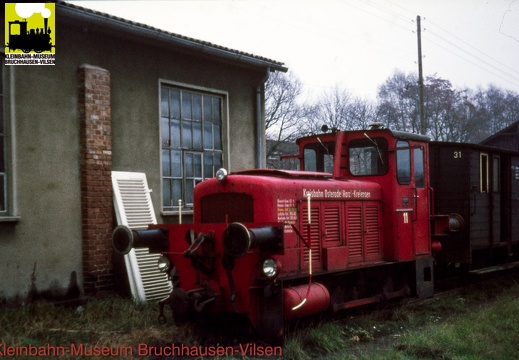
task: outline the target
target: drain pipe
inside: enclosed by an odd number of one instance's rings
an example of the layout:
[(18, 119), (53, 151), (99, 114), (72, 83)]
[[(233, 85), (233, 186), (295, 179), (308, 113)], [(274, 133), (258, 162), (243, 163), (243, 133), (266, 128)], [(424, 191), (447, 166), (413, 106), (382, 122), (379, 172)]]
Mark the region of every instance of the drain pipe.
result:
[(264, 107), (264, 95), (265, 83), (268, 81), (270, 73), (270, 67), (268, 67), (264, 78), (262, 82), (257, 86), (256, 93), (256, 152), (256, 168), (261, 168), (265, 167), (263, 159), (264, 157), (264, 148), (263, 144), (264, 136), (264, 119), (262, 111)]

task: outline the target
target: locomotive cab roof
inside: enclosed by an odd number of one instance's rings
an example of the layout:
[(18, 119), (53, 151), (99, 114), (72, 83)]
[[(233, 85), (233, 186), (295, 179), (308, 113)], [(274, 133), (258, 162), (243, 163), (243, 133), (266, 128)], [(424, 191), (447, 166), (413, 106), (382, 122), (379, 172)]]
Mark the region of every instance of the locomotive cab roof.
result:
[(312, 135), (299, 138), (296, 142), (298, 145), (311, 139), (319, 139), (323, 140), (323, 137), (327, 139), (336, 137), (338, 133), (344, 133), (353, 134), (357, 133), (370, 135), (371, 133), (375, 134), (382, 133), (388, 133), (396, 139), (403, 140), (411, 140), (425, 142), (429, 142), (432, 140), (427, 136), (423, 135), (404, 131), (393, 130), (386, 128), (377, 127), (375, 128), (360, 130), (353, 130), (323, 133), (319, 134)]

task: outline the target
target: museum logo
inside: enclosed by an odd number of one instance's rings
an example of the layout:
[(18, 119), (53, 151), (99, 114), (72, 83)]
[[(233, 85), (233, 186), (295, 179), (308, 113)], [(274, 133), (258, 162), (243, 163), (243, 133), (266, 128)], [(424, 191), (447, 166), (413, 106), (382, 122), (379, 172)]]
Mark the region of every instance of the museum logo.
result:
[(5, 65), (55, 65), (55, 3), (5, 3)]

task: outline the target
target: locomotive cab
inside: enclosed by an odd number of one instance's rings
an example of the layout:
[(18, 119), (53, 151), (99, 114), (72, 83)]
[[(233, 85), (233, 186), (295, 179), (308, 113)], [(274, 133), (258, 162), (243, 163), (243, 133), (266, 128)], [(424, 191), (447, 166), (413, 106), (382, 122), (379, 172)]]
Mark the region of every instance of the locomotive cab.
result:
[(377, 183), (381, 186), (383, 194), (383, 221), (384, 227), (383, 260), (389, 262), (416, 262), (416, 291), (419, 296), (430, 296), (433, 292), (433, 268), (432, 247), (430, 233), (430, 221), (431, 215), (430, 202), (431, 190), (429, 182), (428, 151), (429, 138), (425, 136), (386, 129), (376, 124), (372, 129), (368, 130), (328, 133), (299, 139), (298, 144), (300, 148), (299, 156), (301, 169), (309, 171), (327, 171), (339, 180), (354, 180)]

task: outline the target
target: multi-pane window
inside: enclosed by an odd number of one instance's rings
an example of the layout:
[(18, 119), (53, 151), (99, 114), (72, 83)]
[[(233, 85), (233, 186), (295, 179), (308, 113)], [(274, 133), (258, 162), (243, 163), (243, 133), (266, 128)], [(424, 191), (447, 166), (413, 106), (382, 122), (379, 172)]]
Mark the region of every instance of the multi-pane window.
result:
[(193, 188), (199, 182), (212, 177), (218, 169), (222, 167), (222, 97), (217, 95), (166, 86), (161, 86), (161, 128), (162, 160), (163, 210), (168, 211), (178, 210), (179, 200), (182, 200), (183, 207), (193, 207)]
[[(5, 133), (4, 110), (4, 69), (2, 69), (2, 75), (0, 78), (0, 214), (7, 212), (7, 188), (5, 150)], [(3, 61), (3, 56), (1, 58)]]

